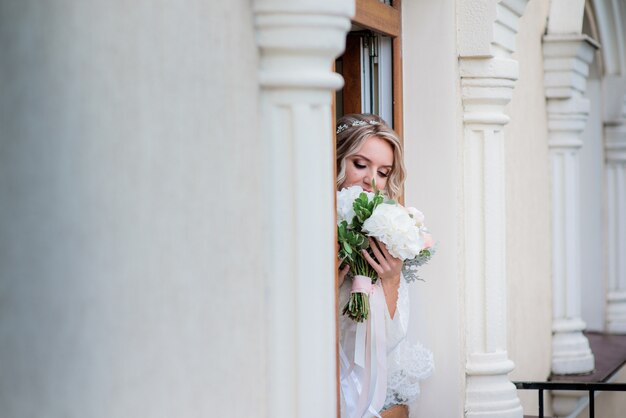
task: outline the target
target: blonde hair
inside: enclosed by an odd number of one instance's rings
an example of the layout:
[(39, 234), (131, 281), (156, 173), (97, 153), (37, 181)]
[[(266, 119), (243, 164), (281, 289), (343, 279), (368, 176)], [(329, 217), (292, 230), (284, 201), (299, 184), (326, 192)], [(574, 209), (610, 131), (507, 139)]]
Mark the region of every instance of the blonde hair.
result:
[(381, 117), (371, 114), (350, 114), (342, 117), (337, 121), (337, 137), (336, 160), (337, 177), (336, 184), (338, 189), (344, 184), (346, 176), (346, 159), (358, 152), (367, 139), (373, 136), (379, 137), (389, 143), (393, 150), (394, 161), (384, 190), (389, 198), (396, 199), (400, 196), (406, 175), (406, 170), (404, 165), (402, 144), (396, 132), (388, 126)]

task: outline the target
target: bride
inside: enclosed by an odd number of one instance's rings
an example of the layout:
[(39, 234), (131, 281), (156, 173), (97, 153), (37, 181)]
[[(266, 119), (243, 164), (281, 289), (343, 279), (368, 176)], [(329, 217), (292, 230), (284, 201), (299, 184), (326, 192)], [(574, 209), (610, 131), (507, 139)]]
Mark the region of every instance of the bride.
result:
[[(369, 238), (374, 258), (364, 251), (364, 256), (380, 278), (374, 286), (383, 293), (387, 308), (377, 314), (384, 316), (386, 352), (367, 356), (365, 364), (355, 363), (355, 354), (358, 323), (346, 316), (340, 315), (340, 358), (341, 418), (398, 417), (408, 417), (408, 405), (419, 396), (419, 381), (429, 376), (433, 369), (432, 353), (420, 346), (410, 343), (406, 337), (408, 329), (409, 301), (407, 285), (402, 274), (403, 262), (390, 255), (385, 246)], [(396, 133), (378, 116), (367, 114), (351, 114), (343, 117), (337, 121), (337, 190), (352, 186), (360, 186), (366, 191), (372, 191), (372, 180), (390, 199), (397, 199), (401, 192), (405, 177), (402, 145)], [(346, 277), (350, 266), (344, 265), (339, 272), (339, 308), (343, 307), (349, 298), (351, 289), (351, 279)], [(371, 311), (371, 317), (378, 313)]]

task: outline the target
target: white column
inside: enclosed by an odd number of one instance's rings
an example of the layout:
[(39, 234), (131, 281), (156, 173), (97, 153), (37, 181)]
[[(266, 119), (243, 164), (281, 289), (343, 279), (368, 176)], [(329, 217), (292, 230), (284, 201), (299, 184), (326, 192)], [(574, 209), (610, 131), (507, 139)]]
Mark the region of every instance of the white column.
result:
[(509, 119), (502, 111), (511, 98), (518, 70), (516, 61), (505, 59), (462, 61), (462, 90), (464, 110), (464, 173), (465, 261), (467, 362), (466, 417), (522, 417), (522, 411), (515, 387), (507, 376), (514, 368), (514, 363), (508, 358), (506, 331), (506, 273), (505, 258), (506, 238), (505, 225), (504, 138), (502, 129)]
[(260, 50), (259, 75), (261, 86), (261, 127), (267, 165), (265, 172), (267, 193), (266, 200), (270, 214), (267, 224), (267, 243), (271, 257), (268, 263), (266, 297), (268, 301), (267, 367), (269, 379), (267, 402), (268, 416), (284, 418), (301, 417), (331, 417), (336, 415), (337, 396), (335, 346), (335, 311), (334, 180), (333, 176), (334, 156), (331, 121), (331, 98), (334, 90), (342, 86), (342, 78), (330, 70), (333, 60), (343, 50), (354, 7), (352, 1), (282, 0), (267, 1), (259, 0), (254, 4), (257, 39)]
[(548, 136), (552, 177), (552, 230), (553, 276), (553, 332), (552, 371), (557, 374), (569, 374), (589, 372), (594, 369), (594, 358), (587, 339), (582, 333), (586, 325), (581, 319), (580, 234), (579, 149), (583, 144), (580, 136), (585, 127), (589, 111), (589, 100), (583, 97), (589, 65), (592, 61), (596, 44), (586, 35), (545, 35), (543, 41), (544, 67), (544, 80), (546, 92), (548, 117)]
[[(463, 196), (464, 260), (466, 336), (466, 387), (465, 416), (475, 418), (481, 417), (516, 418), (524, 415), (514, 386), (508, 376), (515, 366), (507, 355), (506, 284), (506, 247), (504, 143), (503, 127), (510, 121), (503, 109), (511, 99), (518, 73), (518, 63), (510, 57), (514, 50), (518, 19), (522, 14), (527, 1), (484, 2), (458, 1), (460, 33), (459, 46), (464, 129), (463, 160)], [(478, 9), (485, 19), (491, 19), (491, 26), (476, 17)]]
[(608, 332), (617, 333), (626, 333), (626, 101), (625, 99), (623, 119), (615, 122), (606, 123), (604, 131), (605, 139), (607, 202), (607, 219), (608, 279), (606, 326)]

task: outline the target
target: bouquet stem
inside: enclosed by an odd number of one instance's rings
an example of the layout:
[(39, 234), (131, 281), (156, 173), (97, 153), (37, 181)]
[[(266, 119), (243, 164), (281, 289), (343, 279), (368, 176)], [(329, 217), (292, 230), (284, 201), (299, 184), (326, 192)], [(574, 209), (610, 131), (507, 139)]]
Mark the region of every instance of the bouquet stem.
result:
[[(377, 280), (377, 275), (364, 257), (359, 253), (350, 268), (352, 273), (354, 274), (352, 292), (348, 301), (342, 310), (342, 314), (347, 315), (352, 319), (358, 322), (362, 322), (368, 318), (370, 309), (369, 302), (369, 294), (371, 287)], [(369, 279), (368, 286), (364, 286), (359, 283), (355, 283), (357, 276), (361, 276)]]
[(369, 297), (367, 294), (358, 292), (360, 293), (352, 293), (348, 301), (343, 309), (342, 314), (347, 315), (352, 319), (358, 322), (362, 322), (368, 318), (369, 314)]

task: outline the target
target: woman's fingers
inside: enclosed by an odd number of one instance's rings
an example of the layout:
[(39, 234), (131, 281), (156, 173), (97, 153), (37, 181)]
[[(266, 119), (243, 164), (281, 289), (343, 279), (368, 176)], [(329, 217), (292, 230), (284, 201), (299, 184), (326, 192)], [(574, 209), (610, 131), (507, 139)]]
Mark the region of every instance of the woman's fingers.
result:
[(382, 244), (376, 240), (377, 245), (378, 243), (379, 248), (383, 254), (383, 255), (387, 261), (394, 258), (389, 252), (386, 246)]
[(375, 239), (370, 237), (370, 246), (375, 257), (378, 262), (379, 270), (372, 263), (373, 258), (370, 257), (368, 261), (374, 268), (380, 278), (384, 280), (394, 279), (398, 279), (401, 273), (403, 261), (391, 255), (385, 245)]
[(345, 278), (345, 277), (349, 270), (350, 266), (347, 264), (342, 268), (341, 269), (339, 273), (341, 278)]
[(385, 245), (380, 243), (379, 241), (375, 240), (385, 260), (388, 264), (391, 270), (392, 269), (397, 269), (399, 265), (401, 269), (403, 262), (401, 259), (397, 258), (392, 255), (391, 254)]
[(338, 286), (341, 287), (349, 270), (349, 267), (351, 267), (347, 264), (345, 264), (343, 268), (341, 268), (338, 272)]
[(382, 253), (380, 248), (378, 247), (383, 247), (384, 249), (384, 245), (379, 245), (378, 241), (370, 237), (369, 239), (370, 245), (373, 251), (376, 258), (383, 269), (384, 270), (388, 270), (389, 268), (389, 264), (387, 261), (387, 257)]
[(366, 260), (370, 265), (377, 273), (379, 276), (383, 274), (384, 270), (382, 268), (370, 255), (366, 250), (361, 250), (362, 254)]

